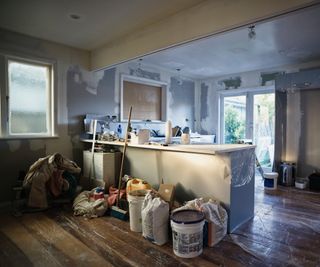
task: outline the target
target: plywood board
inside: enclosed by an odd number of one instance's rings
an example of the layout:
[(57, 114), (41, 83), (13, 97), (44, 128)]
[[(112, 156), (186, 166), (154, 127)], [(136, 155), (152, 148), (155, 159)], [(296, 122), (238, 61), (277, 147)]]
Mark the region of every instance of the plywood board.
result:
[(162, 100), (161, 98), (162, 94), (161, 90), (162, 90), (161, 86), (155, 86), (138, 83), (128, 81), (124, 81), (123, 84), (123, 119), (128, 119), (127, 111), (129, 110), (131, 105), (133, 107), (132, 114), (132, 120), (161, 120), (161, 112)]

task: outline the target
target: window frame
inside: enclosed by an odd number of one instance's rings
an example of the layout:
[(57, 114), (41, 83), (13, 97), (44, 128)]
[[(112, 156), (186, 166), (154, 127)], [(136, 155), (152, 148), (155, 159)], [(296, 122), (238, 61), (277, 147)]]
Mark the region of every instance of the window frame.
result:
[[(4, 83), (0, 85), (0, 98), (1, 102), (0, 119), (0, 139), (20, 139), (49, 138), (56, 137), (56, 123), (55, 112), (56, 108), (55, 93), (56, 80), (55, 76), (56, 70), (56, 62), (52, 60), (46, 59), (32, 58), (24, 56), (20, 56), (4, 54), (0, 53), (0, 57), (3, 57), (0, 61), (0, 75), (3, 79)], [(48, 132), (46, 133), (10, 133), (10, 107), (9, 100), (10, 96), (9, 81), (9, 61), (19, 63), (32, 65), (37, 66), (48, 67), (48, 87), (46, 115), (46, 121)]]
[(246, 125), (245, 134), (245, 139), (253, 139), (253, 104), (254, 106), (253, 99), (254, 95), (271, 93), (275, 93), (275, 88), (274, 84), (269, 86), (259, 86), (247, 88), (232, 89), (226, 90), (218, 90), (219, 103), (218, 108), (218, 127), (219, 125), (218, 134), (218, 138), (217, 138), (219, 145), (224, 143), (224, 100), (225, 97), (240, 96), (246, 96), (246, 120), (245, 127)]

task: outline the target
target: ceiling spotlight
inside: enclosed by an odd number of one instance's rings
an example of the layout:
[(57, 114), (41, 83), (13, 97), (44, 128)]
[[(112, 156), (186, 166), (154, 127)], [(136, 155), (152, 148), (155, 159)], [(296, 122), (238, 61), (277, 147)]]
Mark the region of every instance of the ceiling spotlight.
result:
[(249, 30), (248, 34), (248, 38), (251, 39), (255, 39), (256, 37), (255, 26), (254, 25), (249, 27), (248, 28), (248, 32)]
[(177, 73), (177, 81), (178, 85), (182, 85), (183, 81), (182, 83), (181, 72), (180, 73), (181, 69), (179, 68), (176, 69)]
[(81, 18), (81, 16), (77, 14), (69, 14), (69, 18), (73, 20), (80, 20)]

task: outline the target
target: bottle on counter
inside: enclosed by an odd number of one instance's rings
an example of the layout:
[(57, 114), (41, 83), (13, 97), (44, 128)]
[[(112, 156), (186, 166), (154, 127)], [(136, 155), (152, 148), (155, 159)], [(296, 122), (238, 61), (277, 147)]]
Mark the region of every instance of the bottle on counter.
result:
[(122, 129), (121, 124), (119, 124), (117, 130), (118, 137), (121, 138), (122, 133)]
[(172, 122), (169, 120), (168, 120), (165, 125), (165, 144), (167, 145), (171, 143), (172, 135)]

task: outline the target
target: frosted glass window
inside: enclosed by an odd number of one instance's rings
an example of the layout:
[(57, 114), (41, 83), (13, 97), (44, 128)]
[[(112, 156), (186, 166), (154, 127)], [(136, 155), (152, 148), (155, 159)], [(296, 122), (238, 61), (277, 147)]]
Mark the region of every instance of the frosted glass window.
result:
[(37, 135), (49, 135), (51, 131), (50, 123), (51, 125), (51, 101), (50, 97), (51, 75), (51, 67), (47, 65), (21, 62), (17, 61), (9, 60), (8, 63), (9, 111), (9, 134), (14, 135), (28, 135), (32, 134)]

